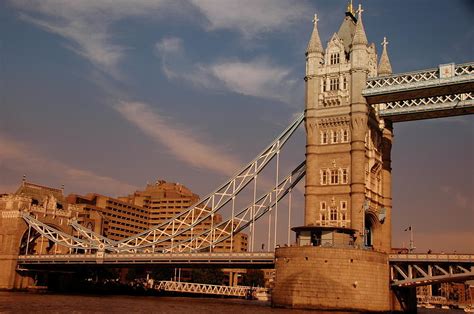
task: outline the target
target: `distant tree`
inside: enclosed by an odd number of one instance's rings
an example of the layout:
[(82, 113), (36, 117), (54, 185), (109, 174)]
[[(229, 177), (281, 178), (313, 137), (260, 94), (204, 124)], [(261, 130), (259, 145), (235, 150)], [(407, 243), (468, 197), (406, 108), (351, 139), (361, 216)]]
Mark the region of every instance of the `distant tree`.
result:
[(162, 280), (166, 281), (170, 280), (174, 278), (174, 268), (165, 268), (159, 267), (161, 268), (156, 268), (151, 271), (151, 277), (156, 280), (158, 281), (162, 281)]
[(197, 283), (211, 284), (222, 285), (224, 281), (225, 277), (225, 276), (221, 269), (213, 268), (205, 269), (207, 268), (195, 268), (197, 269), (193, 269), (191, 274), (192, 282)]
[(249, 269), (243, 276), (242, 285), (247, 286), (255, 286), (264, 287), (265, 284), (264, 273), (262, 270), (254, 269)]

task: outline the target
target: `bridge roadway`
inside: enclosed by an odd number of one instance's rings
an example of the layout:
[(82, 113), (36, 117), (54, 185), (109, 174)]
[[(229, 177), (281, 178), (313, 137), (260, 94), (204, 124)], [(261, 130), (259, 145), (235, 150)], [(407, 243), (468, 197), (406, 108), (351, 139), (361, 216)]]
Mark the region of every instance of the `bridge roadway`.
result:
[[(72, 268), (80, 269), (85, 266), (139, 267), (147, 265), (151, 266), (194, 267), (238, 268), (255, 268), (259, 269), (274, 268), (275, 262), (275, 252), (212, 253), (208, 252), (203, 253), (113, 253), (97, 252), (93, 254), (19, 255), (18, 260), (18, 271), (41, 271), (70, 272)], [(421, 286), (441, 282), (459, 282), (474, 279), (474, 254), (389, 254), (391, 286), (395, 288)]]

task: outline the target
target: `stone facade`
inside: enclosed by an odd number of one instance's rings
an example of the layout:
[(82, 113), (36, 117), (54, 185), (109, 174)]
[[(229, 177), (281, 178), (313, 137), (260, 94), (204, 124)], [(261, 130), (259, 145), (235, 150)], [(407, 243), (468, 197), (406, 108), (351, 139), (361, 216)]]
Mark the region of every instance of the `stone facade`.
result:
[[(306, 53), (306, 72), (305, 81), (306, 93), (305, 124), (307, 136), (306, 155), (305, 212), (304, 226), (292, 228), (297, 234), (298, 247), (276, 249), (276, 281), (271, 301), (275, 306), (332, 310), (369, 311), (389, 311), (397, 307), (389, 287), (389, 272), (388, 257), (391, 247), (391, 164), (392, 125), (379, 118), (376, 111), (368, 105), (362, 93), (365, 88), (367, 79), (378, 75), (376, 45), (368, 43), (362, 19), (362, 9), (360, 5), (356, 18), (351, 1), (338, 32), (332, 35), (324, 49), (322, 45), (317, 26), (318, 19), (315, 14), (314, 25)], [(387, 75), (391, 69), (384, 39), (383, 59), (380, 63), (383, 75)]]
[(355, 249), (328, 248), (308, 246), (306, 247), (293, 247), (277, 248), (276, 253), (276, 278), (274, 291), (272, 295), (272, 302), (274, 306), (278, 306), (298, 308), (362, 311), (390, 311), (389, 272), (388, 256), (384, 253)]
[[(349, 228), (354, 229), (354, 240), (357, 244), (370, 246), (379, 251), (389, 252), (391, 245), (390, 223), (391, 213), (391, 164), (390, 159), (392, 136), (392, 127), (377, 116), (375, 110), (368, 106), (362, 94), (367, 78), (378, 75), (377, 54), (374, 44), (368, 44), (360, 10), (357, 19), (351, 11), (347, 11), (338, 33), (334, 33), (324, 50), (319, 37), (316, 17), (306, 56), (306, 118), (307, 144), (306, 157), (307, 169), (305, 191), (305, 226), (321, 226)], [(386, 74), (388, 58), (384, 41), (383, 66)]]

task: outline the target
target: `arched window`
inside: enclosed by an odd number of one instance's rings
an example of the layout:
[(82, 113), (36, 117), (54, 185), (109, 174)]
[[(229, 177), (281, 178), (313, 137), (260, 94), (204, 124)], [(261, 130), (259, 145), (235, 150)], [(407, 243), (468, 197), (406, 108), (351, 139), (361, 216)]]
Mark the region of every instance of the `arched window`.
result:
[(347, 184), (348, 182), (348, 172), (347, 168), (342, 168), (341, 170), (340, 168), (341, 179), (341, 183), (343, 184)]
[(339, 179), (338, 172), (337, 170), (331, 170), (331, 176), (330, 180), (331, 184), (337, 184), (339, 183)]
[(339, 90), (339, 78), (331, 78), (330, 81), (330, 90), (332, 91)]
[(327, 144), (328, 142), (328, 132), (326, 131), (322, 131), (321, 134), (321, 144)]
[(328, 174), (326, 170), (324, 169), (322, 170), (321, 171), (321, 184), (323, 185), (327, 185), (328, 181)]
[(339, 135), (337, 130), (333, 130), (335, 131), (331, 131), (331, 143), (337, 143), (338, 141), (338, 136), (339, 138), (338, 134)]
[(343, 129), (342, 132), (342, 137), (341, 142), (348, 142), (349, 140), (349, 131), (347, 129)]

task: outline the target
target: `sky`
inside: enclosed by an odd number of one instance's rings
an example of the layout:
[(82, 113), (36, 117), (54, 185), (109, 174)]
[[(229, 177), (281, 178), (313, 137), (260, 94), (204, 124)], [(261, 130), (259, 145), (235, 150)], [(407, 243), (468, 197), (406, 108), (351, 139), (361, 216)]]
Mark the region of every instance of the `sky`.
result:
[[(55, 187), (65, 186), (65, 192), (82, 194), (93, 192), (114, 196), (127, 194), (159, 179), (182, 183), (201, 196), (208, 194), (259, 153), (304, 109), (304, 89), (305, 49), (311, 33), (313, 13), (318, 13), (320, 37), (324, 45), (338, 28), (344, 17), (347, 1), (219, 0), (98, 0), (94, 1), (42, 0), (7, 0), (0, 3), (0, 192), (14, 192), (25, 174), (28, 181)], [(472, 115), (395, 124), (392, 154), (393, 182), (393, 247), (408, 246), (409, 234), (402, 230), (412, 225), (417, 251), (474, 252), (474, 120)], [(430, 68), (446, 63), (474, 62), (474, 1), (416, 0), (362, 1), (364, 25), (369, 41), (376, 43), (379, 55), (384, 35), (389, 40), (388, 51), (394, 73)], [(282, 175), (304, 159), (304, 131), (302, 127), (291, 140), (282, 156)], [(303, 223), (303, 188), (301, 183), (295, 197), (291, 220), (294, 227)], [(277, 237), (280, 244), (286, 239), (286, 231), (279, 231)]]

